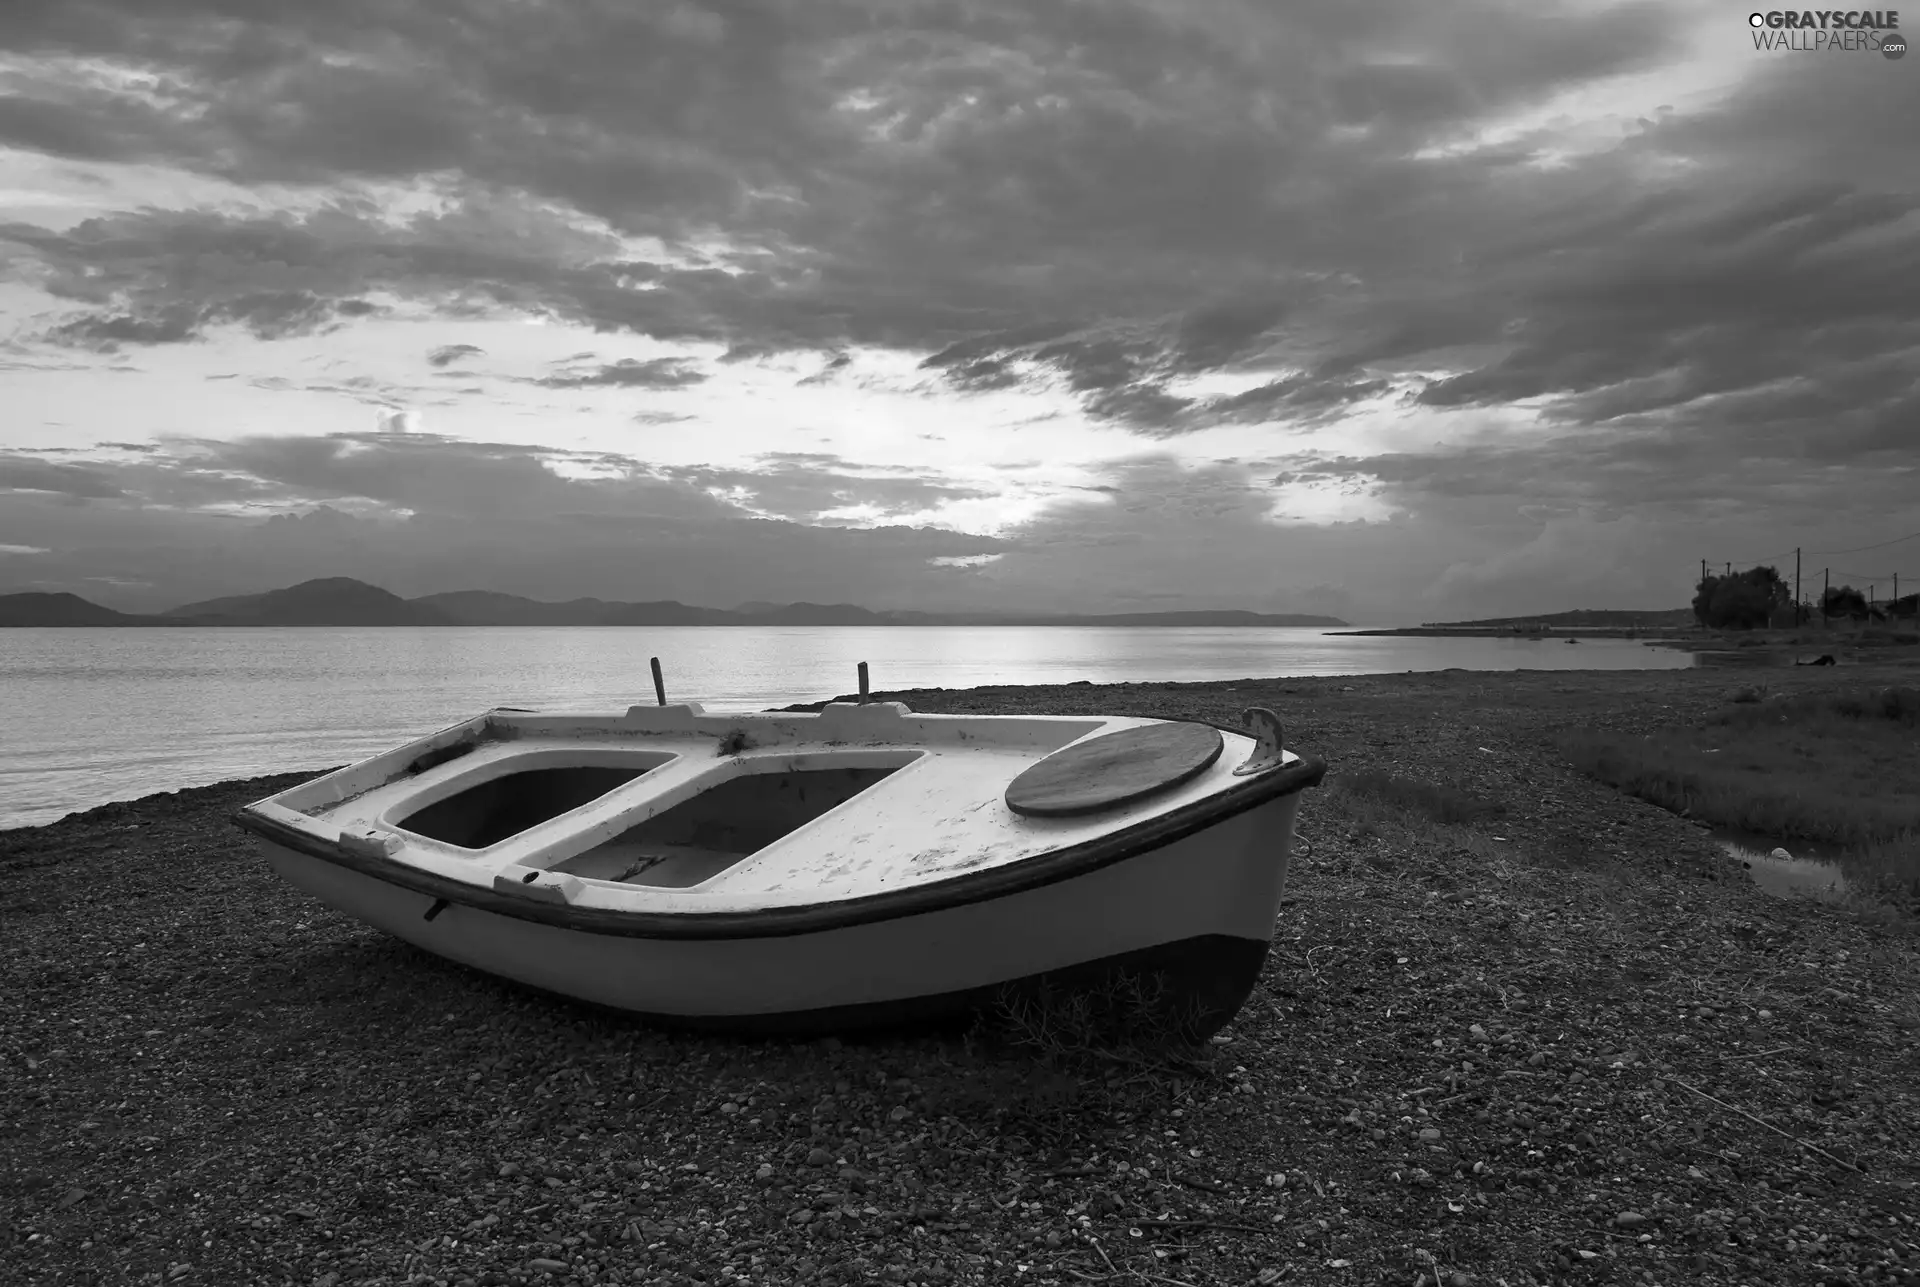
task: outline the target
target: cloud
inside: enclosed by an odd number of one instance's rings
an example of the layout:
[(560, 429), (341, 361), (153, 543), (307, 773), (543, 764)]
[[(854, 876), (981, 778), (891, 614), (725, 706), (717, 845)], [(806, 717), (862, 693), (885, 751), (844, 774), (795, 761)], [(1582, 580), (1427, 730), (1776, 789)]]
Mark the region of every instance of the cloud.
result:
[(756, 514), (812, 523), (834, 522), (838, 514), (859, 510), (866, 522), (921, 513), (948, 502), (984, 498), (994, 494), (986, 488), (956, 483), (929, 471), (866, 468), (829, 453), (766, 453), (749, 470), (706, 467), (662, 468), (659, 473), (714, 493), (739, 497), (736, 502)]
[(473, 344), (462, 343), (441, 346), (434, 349), (428, 355), (428, 363), (435, 368), (444, 368), (470, 357), (483, 355), (484, 350)]
[(551, 388), (576, 388), (596, 386), (625, 387), (659, 390), (683, 388), (704, 382), (709, 376), (693, 367), (688, 359), (672, 357), (643, 360), (627, 358), (586, 371), (558, 374), (534, 381), (541, 386)]
[[(134, 598), (147, 607), (277, 585), (319, 575), (354, 575), (410, 594), (474, 586), (549, 598), (595, 595), (723, 604), (748, 599), (851, 601), (927, 606), (929, 559), (994, 554), (1002, 544), (993, 538), (932, 528), (795, 522), (853, 505), (904, 515), (975, 490), (900, 470), (861, 469), (825, 455), (771, 457), (755, 469), (658, 469), (628, 457), (497, 443), (467, 443), (427, 433), (361, 432), (320, 437), (260, 436), (232, 440), (172, 439), (145, 456), (54, 465), (17, 452), (0, 458), (0, 486), (24, 487), (0, 513), (0, 543), (52, 549), (41, 575), (73, 586), (100, 576), (151, 585)], [(101, 499), (75, 509), (51, 503), (54, 494)]]
[(52, 463), (15, 456), (0, 456), (0, 489), (19, 491), (51, 493), (82, 500), (111, 498), (124, 494), (99, 469), (80, 465)]
[[(886, 9), (844, 0), (768, 10), (715, 5), (540, 7), (457, 1), (431, 21), (393, 4), (264, 7), (236, 37), (223, 0), (0, 6), (10, 96), (0, 107), (0, 147), (114, 184), (95, 218), (0, 226), (0, 270), (22, 299), (6, 369), (34, 382), (117, 350), (164, 370), (200, 345), (358, 335), (376, 319), (536, 319), (597, 350), (539, 370), (546, 389), (681, 390), (703, 420), (760, 365), (870, 417), (867, 355), (982, 416), (1032, 400), (1026, 432), (1077, 493), (1030, 523), (1020, 550), (942, 549), (928, 558), (1006, 557), (939, 568), (941, 592), (1044, 596), (1041, 568), (1113, 606), (1129, 595), (1298, 595), (1371, 577), (1357, 604), (1399, 604), (1440, 580), (1475, 595), (1553, 562), (1572, 577), (1583, 546), (1643, 564), (1700, 514), (1753, 528), (1869, 519), (1910, 505), (1920, 362), (1920, 187), (1907, 157), (1920, 83), (1877, 56), (1774, 57), (1746, 49), (1742, 19), (1680, 4), (1176, 4), (1168, 0), (1062, 7), (990, 2)], [(498, 505), (508, 522), (559, 523), (556, 506), (609, 523), (634, 504), (690, 524), (779, 521), (823, 528), (975, 502), (999, 483), (793, 457), (659, 471), (500, 442), (459, 444), (404, 419), (371, 434), (181, 448), (146, 471), (89, 461), (59, 487), (18, 494), (118, 514), (101, 485), (179, 505), (309, 503), (337, 495), (451, 524)], [(424, 392), (348, 370), (288, 371), (275, 389), (336, 391), (388, 409), (483, 397), (470, 382)], [(1639, 119), (1639, 98), (1711, 74), (1726, 84)], [(605, 356), (668, 346), (722, 353), (716, 361)], [(669, 425), (692, 412), (616, 407), (623, 424)], [(1147, 531), (1167, 545), (1131, 564), (1105, 556)], [(1418, 539), (1422, 584), (1380, 553)], [(1303, 549), (1348, 571), (1274, 574)], [(447, 344), (426, 356), (446, 376), (478, 346)], [(1301, 497), (1340, 499), (1308, 523)], [(486, 339), (503, 365), (524, 355)]]
[(822, 385), (830, 382), (835, 374), (849, 366), (852, 361), (851, 355), (844, 353), (833, 354), (820, 371), (796, 381), (796, 386)]

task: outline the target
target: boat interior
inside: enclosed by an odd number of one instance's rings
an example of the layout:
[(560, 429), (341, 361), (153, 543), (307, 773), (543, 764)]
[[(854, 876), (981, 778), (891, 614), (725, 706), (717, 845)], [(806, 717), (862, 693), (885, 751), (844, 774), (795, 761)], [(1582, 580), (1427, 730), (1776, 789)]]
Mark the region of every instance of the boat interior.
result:
[[(706, 881), (846, 803), (919, 757), (918, 751), (893, 752), (849, 755), (778, 756), (731, 762), (733, 771), (698, 775), (678, 791), (662, 789), (667, 799), (682, 797), (589, 848), (549, 862), (525, 859), (543, 869), (587, 879), (665, 888), (686, 888)], [(628, 757), (624, 762), (604, 763), (606, 751), (584, 753), (603, 762), (555, 762), (555, 751), (539, 751), (492, 764), (408, 811), (390, 815), (392, 826), (467, 851), (486, 851), (546, 823), (582, 809), (681, 757), (670, 754)], [(850, 758), (861, 763), (833, 765), (830, 760)]]
[[(1130, 719), (911, 714), (899, 704), (834, 704), (814, 713), (706, 714), (692, 704), (593, 716), (496, 710), (254, 805), (279, 822), (449, 876), (526, 882), (529, 896), (553, 896), (587, 885), (747, 894), (826, 881), (858, 883), (908, 872), (918, 881), (980, 864), (983, 854), (1023, 853), (1123, 818), (1135, 799), (1178, 793), (1221, 754), (1218, 733)], [(872, 845), (879, 834), (923, 836), (918, 848)], [(1092, 732), (1106, 734), (1059, 754)]]
[(652, 765), (566, 765), (523, 769), (483, 781), (398, 819), (396, 824), (418, 835), (470, 850), (484, 849), (600, 798), (644, 774)]
[(896, 766), (877, 768), (827, 768), (751, 774), (726, 780), (628, 829), (596, 847), (554, 865), (549, 869), (586, 878), (660, 887), (683, 888), (704, 882), (843, 804), (897, 770)]

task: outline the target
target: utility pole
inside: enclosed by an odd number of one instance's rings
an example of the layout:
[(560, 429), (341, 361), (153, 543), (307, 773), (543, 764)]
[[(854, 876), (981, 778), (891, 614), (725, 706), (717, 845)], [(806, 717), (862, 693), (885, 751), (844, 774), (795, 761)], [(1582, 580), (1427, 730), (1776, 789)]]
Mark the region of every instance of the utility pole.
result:
[(1796, 562), (1795, 566), (1794, 599), (1796, 611), (1796, 619), (1794, 623), (1796, 630), (1800, 624), (1800, 605), (1801, 553), (1800, 548), (1796, 547), (1795, 554)]
[(1827, 625), (1828, 593), (1830, 586), (1830, 568), (1823, 570), (1823, 593), (1821, 601), (1821, 616), (1823, 627)]
[(1703, 558), (1701, 561), (1701, 581), (1703, 585), (1708, 578), (1707, 561)]
[(1726, 570), (1726, 574), (1730, 579), (1731, 571), (1731, 564), (1729, 560), (1725, 566)]

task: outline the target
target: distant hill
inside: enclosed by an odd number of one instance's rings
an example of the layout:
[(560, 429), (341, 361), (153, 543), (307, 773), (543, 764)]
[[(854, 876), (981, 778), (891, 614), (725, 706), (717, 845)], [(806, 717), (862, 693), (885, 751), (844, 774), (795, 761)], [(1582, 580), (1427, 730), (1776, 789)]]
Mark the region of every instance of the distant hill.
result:
[(803, 625), (896, 625), (891, 614), (875, 612), (858, 606), (845, 604), (823, 605), (802, 602), (771, 607), (751, 615), (754, 624)]
[(1024, 623), (1043, 625), (1063, 624), (1095, 626), (1271, 627), (1344, 627), (1350, 624), (1336, 617), (1292, 614), (1265, 614), (1233, 610), (1117, 614), (1070, 617), (1036, 617)]
[(315, 579), (285, 589), (194, 602), (158, 615), (122, 614), (71, 594), (27, 593), (0, 596), (0, 626), (150, 625), (155, 626), (768, 626), (1172, 626), (1343, 627), (1349, 623), (1330, 617), (1226, 611), (1201, 611), (1080, 616), (991, 613), (884, 612), (850, 604), (750, 603), (730, 611), (669, 601), (631, 603), (582, 598), (556, 604), (498, 592), (474, 590), (436, 593), (409, 600), (352, 578)]
[(323, 578), (260, 594), (228, 597), (184, 605), (164, 615), (200, 625), (303, 626), (411, 626), (456, 624), (452, 618), (433, 606), (406, 600), (385, 590), (350, 578)]
[(15, 626), (122, 626), (151, 624), (151, 619), (109, 609), (67, 592), (24, 592), (0, 595), (0, 627)]
[(459, 625), (602, 625), (609, 611), (621, 605), (593, 598), (584, 598), (558, 603), (540, 601), (509, 594), (486, 591), (458, 591), (421, 596), (411, 602), (440, 611)]
[(1493, 628), (1545, 626), (1559, 628), (1660, 628), (1689, 625), (1694, 622), (1694, 614), (1689, 607), (1667, 610), (1575, 610), (1543, 615), (1466, 621), (1422, 623), (1425, 628)]
[(624, 626), (667, 626), (756, 624), (758, 619), (746, 619), (725, 610), (687, 605), (674, 601), (654, 601), (641, 603), (615, 603), (609, 605), (610, 610), (601, 624)]

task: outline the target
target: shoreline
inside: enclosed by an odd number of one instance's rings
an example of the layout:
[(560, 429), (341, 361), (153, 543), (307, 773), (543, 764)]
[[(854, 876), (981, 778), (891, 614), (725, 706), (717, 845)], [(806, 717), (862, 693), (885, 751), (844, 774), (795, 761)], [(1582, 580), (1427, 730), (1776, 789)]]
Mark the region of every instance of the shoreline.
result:
[[(1439, 670), (1221, 680), (1145, 681), (1098, 684), (1086, 680), (1050, 685), (986, 685), (969, 688), (920, 688), (871, 693), (872, 700), (906, 701), (914, 710), (938, 710), (946, 701), (986, 699), (995, 709), (1029, 710), (1066, 703), (1076, 708), (1066, 713), (1095, 710), (1086, 703), (1161, 701), (1166, 694), (1201, 700), (1254, 691), (1326, 698), (1335, 693), (1479, 682), (1525, 689), (1545, 684), (1558, 688), (1588, 686), (1626, 695), (1658, 677), (1692, 675), (1709, 685), (1724, 685), (1731, 679), (1723, 670), (1698, 668), (1473, 670), (1456, 667)], [(99, 813), (145, 806), (165, 811), (192, 806), (176, 798), (193, 792), (222, 792), (253, 783), (263, 784), (257, 799), (344, 765), (296, 769), (184, 785), (88, 806), (42, 822), (0, 828), (0, 838), (86, 820)], [(1912, 682), (1900, 669), (1920, 666), (1920, 648), (1910, 657), (1873, 650), (1849, 660), (1848, 683), (1860, 683), (1859, 665), (1888, 670), (1887, 679)], [(791, 711), (816, 710), (827, 701), (853, 701), (857, 695), (848, 693), (819, 701), (767, 708)], [(994, 713), (985, 706), (952, 707)], [(1349, 633), (1391, 634), (1391, 630)], [(1649, 645), (1681, 646), (1648, 640)]]
[(1636, 641), (1648, 646), (1699, 652), (1827, 653), (1852, 655), (1868, 654), (1892, 664), (1920, 664), (1920, 633), (1896, 629), (1872, 634), (1852, 631), (1706, 632), (1695, 629), (1677, 631), (1651, 627), (1586, 627), (1559, 625), (1532, 631), (1486, 627), (1425, 626), (1325, 631), (1331, 635), (1365, 637), (1491, 638), (1535, 642), (1560, 642), (1588, 640)]
[[(1071, 1284), (1113, 1273), (1242, 1283), (1287, 1266), (1299, 1281), (1413, 1281), (1424, 1247), (1475, 1283), (1557, 1281), (1588, 1254), (1625, 1279), (1724, 1284), (1920, 1272), (1920, 1160), (1901, 1140), (1920, 1109), (1909, 1053), (1920, 1026), (1920, 937), (1841, 905), (1779, 898), (1754, 887), (1698, 825), (1579, 777), (1551, 751), (1560, 729), (1585, 725), (1630, 734), (1692, 719), (1727, 702), (1735, 676), (1689, 670), (1468, 672), (876, 693), (923, 710), (1139, 714), (1234, 721), (1246, 705), (1276, 709), (1292, 749), (1326, 759), (1335, 778), (1437, 782), (1487, 805), (1466, 822), (1420, 818), (1336, 783), (1307, 794), (1289, 892), (1261, 985), (1217, 1043), (1191, 1059), (1115, 1057), (1013, 1035), (908, 1034), (802, 1044), (669, 1033), (522, 989), (389, 940), (277, 882), (225, 813), (310, 773), (230, 780), (101, 806), (0, 836), (0, 1053), (18, 1090), (0, 1103), (0, 1244), (23, 1281), (533, 1284), (691, 1282), (695, 1267), (764, 1281)], [(1865, 667), (1784, 671), (1779, 689), (1872, 682)]]

